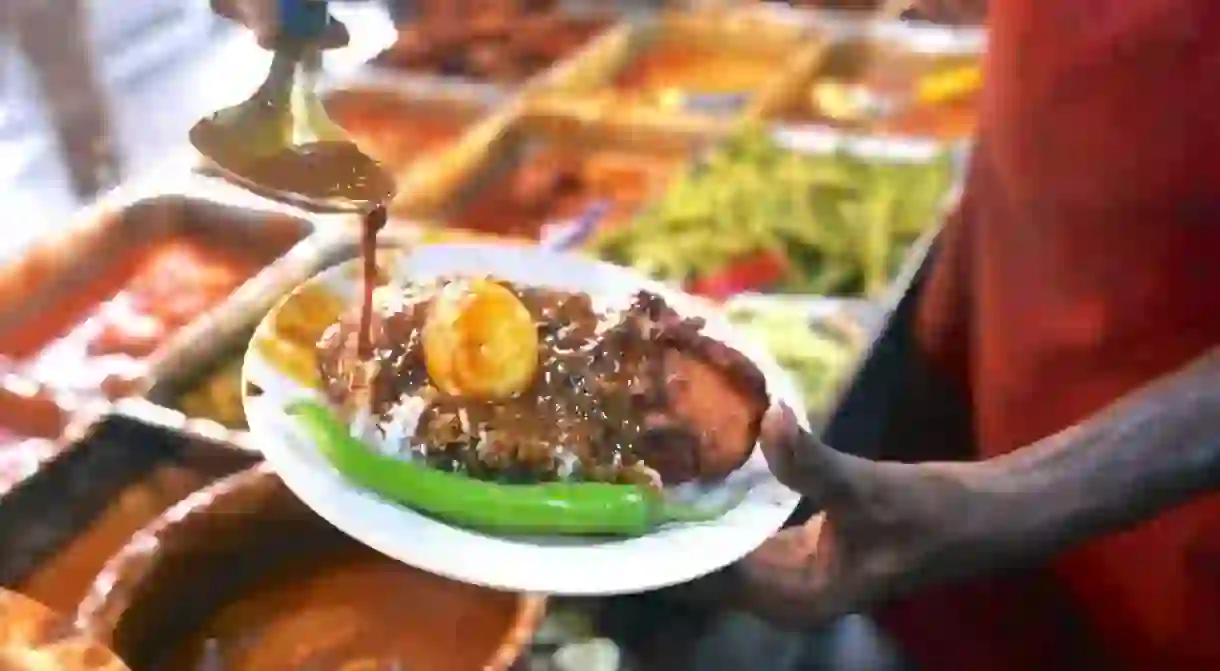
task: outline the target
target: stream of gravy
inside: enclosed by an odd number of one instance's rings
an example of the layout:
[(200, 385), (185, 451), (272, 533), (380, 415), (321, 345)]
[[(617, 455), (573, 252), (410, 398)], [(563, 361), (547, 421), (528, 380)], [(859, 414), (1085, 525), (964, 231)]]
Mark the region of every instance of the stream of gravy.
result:
[(361, 255), (363, 271), (362, 302), (358, 338), (358, 354), (362, 362), (372, 359), (372, 340), (371, 331), (372, 325), (373, 295), (377, 279), (376, 253), (377, 245), (376, 239), (380, 230), (385, 227), (388, 218), (387, 209), (384, 204), (379, 204), (364, 214), (361, 243)]

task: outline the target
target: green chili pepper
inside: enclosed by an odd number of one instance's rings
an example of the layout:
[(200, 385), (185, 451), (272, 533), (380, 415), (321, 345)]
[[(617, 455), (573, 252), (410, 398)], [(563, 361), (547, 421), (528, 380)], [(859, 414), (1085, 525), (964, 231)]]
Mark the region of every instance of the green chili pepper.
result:
[(332, 466), (351, 483), (391, 500), (460, 525), (508, 534), (636, 536), (646, 534), (667, 523), (710, 521), (720, 517), (740, 501), (740, 497), (724, 505), (707, 508), (667, 501), (664, 495), (641, 486), (598, 483), (545, 483), (534, 485), (511, 485), (483, 481), (435, 469), (423, 464), (379, 453), (352, 435), (328, 408), (312, 401), (299, 401), (288, 406), (288, 414), (298, 419)]

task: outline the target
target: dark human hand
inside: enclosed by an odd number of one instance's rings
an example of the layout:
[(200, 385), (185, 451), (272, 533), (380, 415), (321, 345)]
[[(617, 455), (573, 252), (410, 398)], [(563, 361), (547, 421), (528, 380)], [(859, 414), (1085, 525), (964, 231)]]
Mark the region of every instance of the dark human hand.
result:
[[(260, 46), (267, 49), (274, 49), (280, 36), (279, 5), (278, 0), (211, 0), (211, 7), (216, 14), (244, 25), (254, 33)], [(346, 26), (340, 22), (331, 18), (327, 30), (316, 44), (323, 49), (339, 48), (348, 45), (349, 36)]]
[(820, 512), (804, 525), (782, 530), (739, 563), (719, 573), (680, 589), (693, 598), (719, 600), (788, 628), (808, 628), (970, 568), (978, 548), (973, 531), (979, 499), (971, 485), (976, 469), (966, 464), (907, 464), (869, 461), (836, 452), (800, 428), (791, 409), (784, 407), (769, 414), (763, 426), (762, 445), (771, 469), (782, 483), (806, 496)]

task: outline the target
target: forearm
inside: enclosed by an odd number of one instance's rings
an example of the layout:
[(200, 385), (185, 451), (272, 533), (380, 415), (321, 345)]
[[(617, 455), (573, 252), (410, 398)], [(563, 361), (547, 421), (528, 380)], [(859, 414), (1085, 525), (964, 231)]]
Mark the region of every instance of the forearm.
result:
[(976, 473), (963, 479), (984, 496), (978, 500), (987, 502), (968, 514), (969, 536), (978, 539), (980, 560), (989, 564), (1014, 562), (1055, 552), (1085, 539), (1130, 526), (1220, 487), (1220, 347), (1186, 367), (1123, 399), (1083, 423), (1013, 453), (981, 464)]

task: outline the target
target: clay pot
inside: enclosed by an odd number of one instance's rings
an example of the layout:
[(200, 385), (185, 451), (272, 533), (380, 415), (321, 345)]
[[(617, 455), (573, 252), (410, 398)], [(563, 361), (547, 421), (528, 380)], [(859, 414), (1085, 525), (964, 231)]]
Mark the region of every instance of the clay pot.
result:
[(310, 511), (263, 465), (226, 479), (188, 498), (138, 535), (108, 563), (78, 611), (77, 624), (116, 651), (133, 669), (200, 670), (384, 669), (391, 668), (445, 670), (508, 669), (527, 645), (544, 613), (544, 599), (460, 584), (399, 564), (353, 541)]

